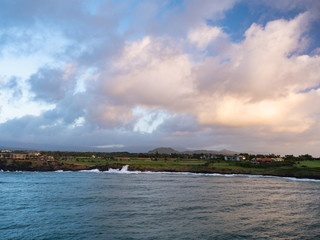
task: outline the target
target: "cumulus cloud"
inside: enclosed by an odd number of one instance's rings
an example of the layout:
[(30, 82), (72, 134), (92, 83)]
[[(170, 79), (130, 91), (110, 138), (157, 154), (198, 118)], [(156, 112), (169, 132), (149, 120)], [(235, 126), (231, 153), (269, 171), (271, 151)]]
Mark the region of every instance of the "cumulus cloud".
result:
[(113, 77), (104, 79), (103, 84), (104, 90), (107, 95), (111, 96), (119, 102), (126, 104), (138, 104), (147, 106), (158, 107), (173, 105), (186, 105), (190, 94), (192, 89), (192, 80), (190, 77), (191, 64), (188, 59), (188, 56), (180, 51), (178, 47), (172, 45), (165, 40), (146, 37), (140, 41), (128, 44), (117, 62), (116, 60), (113, 69), (115, 73)]
[[(230, 55), (229, 61), (223, 62), (220, 56), (206, 56), (204, 61), (193, 63), (189, 55), (181, 50), (186, 42), (182, 41), (172, 43), (171, 38), (158, 38), (146, 37), (140, 40), (126, 44), (121, 54), (112, 65), (112, 72), (106, 72), (101, 76), (102, 91), (101, 95), (105, 95), (109, 100), (117, 103), (116, 111), (111, 107), (100, 108), (98, 116), (128, 122), (131, 115), (131, 109), (137, 106), (162, 109), (166, 110), (172, 113), (191, 114), (197, 118), (199, 124), (210, 125), (221, 125), (237, 127), (242, 127), (254, 125), (261, 126), (270, 126), (270, 131), (279, 132), (302, 132), (309, 128), (313, 121), (309, 116), (313, 110), (309, 108), (311, 112), (303, 111), (310, 98), (308, 94), (300, 91), (319, 85), (318, 71), (320, 62), (318, 56), (300, 55), (307, 43), (304, 34), (308, 26), (309, 15), (305, 13), (290, 20), (277, 20), (270, 22), (265, 27), (254, 24), (246, 31), (244, 40), (236, 44), (229, 44), (230, 48), (224, 50)], [(188, 41), (202, 48), (212, 42), (217, 35), (224, 35), (219, 28), (203, 27), (190, 31)], [(131, 107), (122, 110), (126, 105)]]
[(200, 50), (203, 50), (207, 48), (209, 43), (213, 41), (215, 39), (222, 35), (223, 36), (224, 35), (220, 27), (212, 27), (205, 25), (201, 26), (201, 27), (193, 29), (188, 33), (188, 40), (192, 43), (196, 45)]
[(264, 27), (253, 24), (246, 32), (244, 41), (234, 46), (230, 61), (221, 63), (218, 58), (208, 58), (196, 68), (196, 76), (199, 92), (203, 93), (198, 110), (199, 121), (205, 124), (224, 124), (234, 126), (265, 125), (270, 125), (278, 131), (302, 131), (307, 129), (310, 125), (309, 113), (301, 111), (305, 106), (309, 94), (300, 92), (307, 88), (311, 88), (319, 85), (318, 71), (320, 64), (318, 56), (299, 55), (307, 43), (303, 33), (307, 30), (308, 14), (302, 14), (291, 20), (278, 20), (270, 22)]

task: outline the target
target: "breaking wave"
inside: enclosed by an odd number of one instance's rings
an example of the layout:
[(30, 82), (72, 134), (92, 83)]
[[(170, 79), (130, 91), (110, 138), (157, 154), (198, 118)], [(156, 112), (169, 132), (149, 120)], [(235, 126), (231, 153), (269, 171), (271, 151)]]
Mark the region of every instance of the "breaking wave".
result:
[(143, 173), (140, 171), (128, 171), (128, 167), (130, 166), (127, 165), (123, 166), (120, 170), (118, 169), (113, 169), (111, 168), (107, 171), (103, 171), (103, 173), (113, 173), (128, 174), (132, 174)]
[(98, 173), (102, 172), (98, 169), (92, 169), (90, 170), (79, 170), (79, 172), (88, 172)]
[(80, 172), (84, 172), (101, 173), (110, 173), (127, 174), (132, 174), (143, 173), (140, 171), (129, 171), (128, 168), (130, 166), (126, 165), (124, 166), (120, 169), (115, 169), (111, 168), (106, 171), (100, 171), (99, 169), (83, 170), (78, 171)]
[(120, 169), (114, 169), (110, 168), (109, 170), (105, 171), (100, 171), (99, 169), (85, 170), (78, 171), (81, 172), (106, 173), (125, 174), (140, 174), (138, 173), (147, 174), (162, 174), (183, 175), (188, 175), (201, 176), (222, 177), (230, 177), (228, 178), (237, 177), (260, 178), (272, 178), (301, 182), (320, 182), (320, 180), (316, 179), (301, 178), (289, 177), (271, 176), (267, 175), (260, 175), (240, 174), (230, 174), (210, 173), (202, 173), (182, 172), (163, 172), (143, 171), (145, 172), (139, 171), (129, 171), (128, 169), (129, 165), (125, 165)]
[[(288, 180), (292, 181), (303, 182), (320, 182), (320, 180), (318, 179), (299, 178), (291, 177), (272, 176), (268, 175), (259, 175), (241, 174), (229, 174), (211, 173), (200, 173), (182, 172), (160, 172), (163, 173), (167, 173), (179, 175), (190, 175), (207, 176), (226, 177), (239, 177), (258, 178), (272, 178)], [(150, 173), (156, 173), (154, 172), (147, 172)]]
[(13, 172), (18, 173), (22, 173), (25, 171), (16, 170), (12, 171), (0, 169), (0, 172)]
[[(167, 172), (139, 171), (129, 171), (128, 169), (129, 165), (125, 165), (120, 169), (115, 169), (111, 168), (106, 171), (101, 171), (98, 169), (84, 170), (80, 170), (76, 172), (95, 173), (102, 173), (123, 174), (141, 174), (139, 173), (146, 174), (161, 174), (182, 175), (188, 175), (201, 176), (222, 177), (230, 177), (228, 178), (237, 177), (260, 178), (272, 178), (286, 180), (300, 182), (319, 182), (320, 184), (320, 179), (299, 178), (291, 177), (272, 176), (268, 175), (261, 175), (239, 174), (231, 174), (209, 173), (203, 173), (181, 172)], [(71, 171), (58, 170), (53, 172), (60, 173), (73, 172), (75, 171)], [(5, 171), (1, 169), (0, 168), (0, 172), (24, 172), (22, 171)]]
[(229, 174), (211, 173), (201, 173), (183, 172), (145, 172), (148, 173), (162, 173), (180, 175), (187, 175), (204, 176), (223, 177), (239, 177), (258, 178), (270, 178), (283, 179), (292, 181), (303, 182), (320, 182), (320, 180), (318, 179), (299, 178), (291, 177), (272, 176), (268, 175), (259, 175), (241, 174)]

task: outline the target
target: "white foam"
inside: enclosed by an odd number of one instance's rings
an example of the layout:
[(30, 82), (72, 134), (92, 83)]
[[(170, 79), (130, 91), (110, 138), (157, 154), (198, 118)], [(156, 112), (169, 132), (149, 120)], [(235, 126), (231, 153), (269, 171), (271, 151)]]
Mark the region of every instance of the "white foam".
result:
[(293, 177), (283, 177), (279, 176), (263, 175), (252, 175), (240, 174), (237, 176), (242, 176), (252, 178), (270, 178), (283, 179), (292, 181), (303, 182), (320, 182), (320, 180), (318, 179), (299, 178)]
[(96, 173), (100, 173), (102, 172), (98, 169), (93, 169), (89, 170), (81, 170), (78, 172), (91, 172)]
[(288, 177), (284, 177), (284, 179), (291, 180), (291, 181), (306, 182), (320, 182), (320, 180), (318, 179), (314, 179), (300, 178)]
[[(272, 176), (268, 175), (261, 175), (239, 174), (231, 174), (209, 173), (203, 173), (181, 172), (163, 172), (143, 171), (145, 172), (137, 171), (129, 171), (128, 169), (129, 165), (125, 165), (120, 169), (114, 169), (110, 168), (109, 170), (105, 171), (100, 171), (99, 169), (83, 170), (78, 171), (81, 172), (102, 173), (128, 174), (141, 174), (139, 173), (148, 174), (161, 174), (182, 175), (187, 175), (200, 176), (221, 177), (238, 177), (259, 178), (273, 178), (286, 180), (300, 182), (320, 182), (320, 180), (318, 179), (299, 178), (291, 177)], [(62, 172), (73, 172), (71, 171), (56, 170), (55, 172), (61, 173)], [(5, 171), (2, 169), (0, 169), (0, 172), (12, 172), (10, 171)], [(11, 171), (14, 172), (24, 172), (22, 171)]]
[(81, 170), (78, 172), (83, 172), (100, 173), (109, 173), (126, 174), (134, 174), (143, 173), (140, 171), (128, 171), (128, 167), (130, 166), (126, 165), (124, 166), (120, 169), (115, 169), (111, 168), (106, 171), (101, 171), (98, 169), (85, 170)]
[(59, 173), (71, 172), (73, 171), (69, 171), (59, 170), (55, 170), (57, 171), (53, 171)]
[(274, 178), (286, 180), (301, 182), (320, 182), (320, 180), (318, 179), (299, 178), (291, 177), (272, 176), (270, 175), (260, 175), (240, 174), (230, 174), (210, 173), (201, 173), (183, 172), (154, 172), (148, 171), (142, 173), (153, 174), (163, 174), (182, 175), (188, 175), (203, 176), (222, 177), (239, 177), (258, 178)]
[(128, 167), (130, 166), (127, 165), (123, 166), (120, 170), (118, 169), (114, 169), (110, 168), (109, 170), (102, 172), (105, 173), (111, 173), (126, 174), (134, 174), (143, 173), (140, 171), (128, 171)]

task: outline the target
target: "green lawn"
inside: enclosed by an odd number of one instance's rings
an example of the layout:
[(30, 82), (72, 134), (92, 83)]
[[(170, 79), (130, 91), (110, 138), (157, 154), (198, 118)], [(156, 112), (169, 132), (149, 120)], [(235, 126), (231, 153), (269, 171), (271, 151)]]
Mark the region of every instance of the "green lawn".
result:
[(119, 166), (128, 165), (134, 170), (149, 171), (174, 171), (197, 172), (208, 172), (227, 173), (269, 175), (304, 177), (309, 177), (320, 178), (320, 161), (302, 161), (293, 166), (284, 166), (278, 167), (274, 166), (262, 167), (249, 167), (239, 166), (239, 162), (226, 161), (216, 162), (208, 164), (206, 160), (185, 160), (181, 159), (171, 160), (155, 160), (145, 159), (147, 160), (133, 158), (124, 160), (114, 159), (90, 158), (76, 158), (78, 161), (59, 161), (62, 163), (66, 163), (75, 165), (79, 165), (91, 167), (107, 165), (112, 165), (114, 164)]
[(298, 162), (300, 163), (296, 165), (299, 167), (305, 167), (316, 168), (320, 168), (320, 161), (302, 161), (300, 162)]

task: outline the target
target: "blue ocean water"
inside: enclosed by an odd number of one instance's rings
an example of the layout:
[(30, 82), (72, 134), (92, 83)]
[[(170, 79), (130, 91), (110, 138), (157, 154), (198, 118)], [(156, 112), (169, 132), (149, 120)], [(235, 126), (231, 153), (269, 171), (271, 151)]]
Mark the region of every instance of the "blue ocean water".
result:
[(111, 170), (107, 172), (92, 171), (74, 172), (0, 172), (0, 239), (135, 239), (320, 239), (320, 181), (314, 180), (300, 180), (285, 178), (207, 174), (149, 173), (129, 172), (125, 168), (121, 171)]

